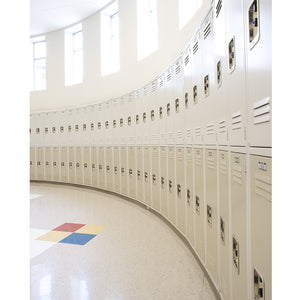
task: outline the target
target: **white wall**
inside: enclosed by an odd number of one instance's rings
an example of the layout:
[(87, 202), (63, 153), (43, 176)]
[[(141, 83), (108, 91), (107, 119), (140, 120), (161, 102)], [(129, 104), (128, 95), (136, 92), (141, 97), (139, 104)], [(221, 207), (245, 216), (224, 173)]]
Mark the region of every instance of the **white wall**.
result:
[(181, 52), (187, 44), (210, 8), (211, 0), (203, 0), (203, 5), (186, 25), (180, 31), (178, 24), (178, 0), (157, 0), (158, 20), (158, 50), (143, 60), (137, 62), (137, 34), (136, 11), (136, 0), (119, 0), (120, 32), (120, 72), (103, 77), (101, 77), (100, 69), (100, 14), (96, 13), (82, 21), (84, 42), (84, 78), (82, 84), (64, 87), (64, 29), (46, 34), (47, 46), (47, 89), (43, 91), (31, 91), (30, 96), (30, 108), (31, 112), (64, 108), (104, 101), (112, 98), (121, 96), (133, 90), (141, 87), (163, 72)]

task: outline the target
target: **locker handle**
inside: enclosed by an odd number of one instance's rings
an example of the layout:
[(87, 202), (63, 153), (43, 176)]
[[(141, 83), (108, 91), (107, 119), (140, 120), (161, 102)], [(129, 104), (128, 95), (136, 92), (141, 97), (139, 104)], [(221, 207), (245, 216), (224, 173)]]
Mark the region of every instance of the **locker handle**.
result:
[(47, 168), (49, 166), (49, 162), (47, 160), (45, 164), (46, 166)]
[(87, 168), (87, 163), (84, 163), (84, 168)]
[(32, 161), (30, 161), (30, 166), (32, 166)]
[(232, 246), (233, 254), (233, 263), (235, 268), (239, 275), (239, 244), (236, 238), (234, 236), (233, 238), (233, 248)]
[(138, 169), (137, 174), (138, 179), (140, 179), (140, 171)]
[(179, 184), (177, 184), (177, 194), (179, 195), (181, 192), (181, 185)]
[(212, 209), (208, 204), (207, 206), (207, 223), (210, 225), (212, 225)]
[(78, 163), (76, 163), (76, 168), (79, 168), (80, 164)]
[(64, 167), (64, 162), (61, 162), (61, 167)]
[(199, 212), (200, 210), (200, 200), (198, 196), (195, 197), (196, 207), (196, 211)]
[(169, 180), (169, 188), (170, 192), (172, 188), (172, 182), (173, 181)]
[(99, 165), (99, 171), (102, 172), (102, 165)]
[(123, 168), (121, 168), (121, 172), (124, 177), (125, 169)]
[(114, 173), (117, 174), (117, 166), (115, 166), (114, 169)]
[(225, 224), (223, 219), (222, 218), (221, 216), (220, 221), (220, 234), (221, 240), (223, 244), (224, 246), (225, 244)]
[(92, 164), (92, 168), (94, 171), (95, 167), (95, 164)]
[(146, 171), (144, 176), (145, 178), (145, 182), (148, 182), (148, 173)]
[(187, 203), (190, 204), (190, 191), (191, 190), (187, 189)]
[(72, 162), (69, 162), (69, 168), (73, 167), (72, 166)]
[(254, 268), (254, 299), (265, 299), (264, 297), (265, 291), (264, 293), (265, 286), (263, 277), (261, 276), (256, 268)]
[(110, 167), (111, 166), (107, 165), (106, 168), (107, 173), (111, 172), (110, 171)]
[(156, 175), (154, 173), (152, 177), (153, 183), (157, 182), (156, 181)]
[(57, 167), (55, 166), (57, 165), (56, 162), (53, 162), (53, 166)]
[(129, 169), (129, 174), (131, 177), (133, 173), (132, 169)]
[(163, 186), (165, 182), (164, 177), (161, 177), (161, 185)]

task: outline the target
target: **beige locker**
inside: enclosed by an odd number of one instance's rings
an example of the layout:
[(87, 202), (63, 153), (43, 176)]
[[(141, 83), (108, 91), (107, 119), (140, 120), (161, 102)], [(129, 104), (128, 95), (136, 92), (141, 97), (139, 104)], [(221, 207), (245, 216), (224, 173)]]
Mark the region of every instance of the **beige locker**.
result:
[(128, 196), (128, 173), (127, 150), (127, 146), (123, 145), (120, 147), (121, 165), (121, 193), (124, 195)]
[(161, 146), (160, 149), (160, 183), (161, 189), (160, 187), (161, 195), (161, 212), (164, 216), (168, 218), (168, 186), (167, 167), (167, 150), (166, 146)]
[(52, 173), (51, 160), (52, 162), (51, 153), (51, 147), (46, 147), (45, 150), (45, 180), (50, 181), (52, 180)]
[(83, 184), (83, 170), (82, 153), (82, 148), (81, 146), (77, 146), (75, 149), (76, 153), (76, 183), (79, 184)]
[(135, 155), (136, 151), (135, 146), (129, 146), (128, 149), (128, 163), (129, 185), (129, 197), (136, 199), (136, 168)]
[(61, 181), (64, 182), (68, 182), (68, 174), (67, 157), (67, 148), (68, 147), (64, 146), (60, 148), (61, 162), (60, 160), (61, 176)]
[(91, 149), (91, 160), (92, 178), (92, 186), (94, 187), (98, 187), (98, 176), (97, 159), (97, 148), (96, 146), (92, 146)]
[(120, 193), (120, 157), (120, 151), (119, 146), (114, 146), (113, 149), (114, 167), (113, 171), (114, 175), (114, 191), (118, 193)]
[(207, 269), (217, 284), (218, 278), (218, 223), (219, 225), (218, 216), (217, 189), (217, 151), (209, 149), (210, 150), (205, 150), (205, 159), (206, 187), (205, 185), (206, 193), (206, 205), (205, 209), (206, 229), (206, 246), (207, 252), (206, 259)]
[(177, 187), (176, 185), (177, 203), (177, 225), (180, 231), (184, 234), (186, 233), (185, 222), (185, 216), (186, 212), (185, 211), (186, 195), (185, 190), (186, 192), (185, 183), (185, 179), (184, 152), (184, 148), (182, 147), (177, 147), (176, 150), (176, 181)]
[(143, 161), (143, 153), (142, 146), (137, 146), (137, 187), (138, 195), (137, 193), (138, 200), (144, 202), (144, 180)]
[(193, 198), (194, 200), (193, 193), (193, 151), (192, 147), (187, 147), (186, 150), (186, 201), (187, 203), (186, 208), (187, 214), (186, 212), (187, 220), (187, 237), (192, 246), (193, 244), (194, 246), (194, 203)]
[(197, 253), (201, 259), (204, 264), (205, 262), (205, 222), (204, 191), (204, 178), (203, 171), (204, 173), (203, 153), (203, 149), (199, 148), (194, 148), (194, 157), (195, 165), (194, 170), (195, 192), (194, 200), (195, 206), (195, 248)]
[(106, 189), (112, 191), (113, 191), (113, 172), (114, 172), (113, 168), (112, 157), (113, 157), (112, 150), (112, 146), (106, 146), (105, 149), (106, 167)]
[(75, 170), (76, 170), (75, 153), (75, 149), (72, 145), (70, 148), (69, 146), (69, 160), (68, 164), (69, 172), (69, 183), (75, 183), (76, 181), (76, 175)]
[(151, 164), (150, 150), (150, 146), (144, 146), (144, 194), (145, 204), (151, 206)]
[(152, 204), (154, 209), (160, 211), (160, 186), (159, 167), (159, 147), (157, 146), (152, 146), (152, 199), (153, 203)]
[(229, 170), (228, 151), (219, 151), (219, 191), (220, 213), (220, 222), (219, 220), (220, 227), (219, 231), (220, 245), (220, 287), (223, 299), (228, 300), (230, 299), (230, 265), (231, 261), (229, 261), (230, 253), (230, 244), (231, 240), (229, 236), (229, 198)]
[[(36, 150), (36, 179), (40, 180), (44, 180), (44, 165), (45, 167), (44, 158), (44, 152), (43, 147), (37, 147)], [(34, 151), (34, 148), (33, 149)]]
[(177, 192), (175, 184), (175, 148), (173, 147), (168, 147), (168, 180), (167, 185), (168, 183), (169, 205), (169, 219), (172, 223), (176, 225), (176, 194)]
[(91, 185), (91, 164), (90, 151), (90, 147), (88, 146), (84, 146), (83, 149), (83, 161), (84, 181), (84, 185)]
[(105, 183), (106, 173), (105, 157), (105, 150), (104, 146), (99, 146), (98, 149), (98, 165), (99, 179), (99, 183), (98, 183), (100, 188), (105, 189), (106, 185)]
[(247, 226), (246, 179), (246, 155), (239, 153), (231, 153), (231, 225), (232, 229), (231, 246), (232, 256), (231, 254), (232, 272), (232, 300), (247, 299)]
[(251, 170), (250, 168), (251, 177), (250, 181), (251, 183), (251, 267), (252, 299), (257, 299), (272, 300), (272, 216), (272, 158), (252, 155), (250, 157)]
[(35, 153), (35, 149), (34, 147), (30, 147), (30, 180), (35, 180), (36, 178), (35, 172), (36, 164)]

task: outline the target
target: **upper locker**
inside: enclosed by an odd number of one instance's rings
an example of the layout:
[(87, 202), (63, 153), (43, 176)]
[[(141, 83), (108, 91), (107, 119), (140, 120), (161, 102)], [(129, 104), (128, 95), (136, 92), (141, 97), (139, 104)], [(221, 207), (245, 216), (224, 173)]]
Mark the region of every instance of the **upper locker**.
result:
[(158, 145), (159, 143), (159, 115), (158, 108), (159, 104), (158, 99), (158, 80), (156, 79), (149, 84), (149, 109), (150, 107), (149, 114), (150, 129), (151, 137), (151, 144), (154, 145)]
[(60, 146), (64, 145), (68, 145), (68, 122), (67, 124), (68, 118), (68, 111), (64, 110), (58, 113), (59, 124), (58, 133), (58, 143)]
[(135, 104), (136, 110), (135, 108), (136, 113), (134, 118), (134, 122), (136, 130), (136, 141), (137, 145), (142, 145), (142, 123), (143, 105), (143, 101), (142, 94), (143, 90), (142, 88), (136, 91), (135, 92)]
[(157, 91), (157, 102), (158, 116), (155, 118), (159, 120), (159, 125), (158, 123), (159, 129), (159, 144), (162, 145), (167, 145), (166, 132), (166, 121), (165, 100), (166, 95), (165, 84), (165, 75), (164, 73), (158, 78)]
[(120, 148), (120, 154), (121, 162), (120, 160), (121, 176), (121, 193), (124, 195), (128, 196), (128, 152), (127, 145), (121, 145)]
[(105, 104), (103, 103), (101, 103), (96, 106), (95, 113), (96, 114), (95, 119), (96, 125), (95, 123), (96, 129), (96, 133), (95, 131), (96, 139), (96, 144), (102, 146), (105, 144), (104, 137), (105, 127), (104, 108)]
[(164, 108), (166, 115), (166, 134), (167, 144), (170, 145), (174, 145), (175, 140), (174, 137), (174, 119), (175, 115), (174, 94), (174, 73), (173, 66), (170, 66), (165, 73), (165, 105), (164, 103), (165, 108)]
[(112, 108), (111, 106), (112, 112), (111, 111), (112, 121), (112, 125), (111, 123), (112, 129), (112, 144), (115, 145), (119, 145), (121, 141), (121, 136), (120, 132), (119, 119), (121, 111), (120, 108), (120, 98), (116, 99), (113, 99), (111, 102)]
[(30, 180), (32, 180), (36, 179), (36, 160), (35, 151), (35, 147), (30, 147)]
[(112, 129), (113, 129), (112, 110), (112, 105), (113, 101), (111, 100), (105, 102), (103, 114), (104, 119), (102, 120), (105, 122), (104, 127), (104, 141), (105, 145), (112, 145), (112, 139), (113, 133)]
[(151, 101), (151, 97), (150, 93), (151, 87), (151, 82), (143, 87), (142, 98), (143, 105), (142, 107), (140, 125), (141, 123), (142, 135), (142, 140), (144, 145), (150, 145), (151, 141), (151, 137), (150, 116), (150, 110), (151, 104), (150, 106)]
[(127, 98), (126, 109), (127, 114), (125, 116), (126, 120), (124, 121), (127, 122), (128, 140), (128, 144), (130, 145), (134, 145), (136, 144), (135, 127), (135, 115), (136, 110), (135, 105), (135, 93), (133, 92), (129, 94), (128, 94)]
[(97, 107), (96, 105), (92, 105), (90, 108), (90, 119), (89, 117), (90, 122), (89, 126), (90, 130), (90, 144), (94, 146), (96, 146), (98, 141), (97, 140)]
[(247, 77), (247, 95), (248, 127), (249, 135), (248, 139), (251, 147), (272, 147), (271, 134), (271, 105), (272, 99), (271, 76), (272, 60), (271, 49), (272, 43), (271, 39), (272, 35), (271, 28), (271, 12), (272, 14), (271, 0), (246, 0), (245, 13), (246, 33)]
[(86, 106), (82, 108), (82, 124), (81, 144), (87, 146), (85, 145), (89, 145), (90, 139), (90, 134), (89, 136), (90, 130), (89, 131), (90, 127), (90, 107), (88, 106)]
[(122, 96), (119, 100), (119, 121), (118, 119), (119, 125), (118, 123), (120, 130), (119, 129), (120, 140), (120, 144), (125, 145), (129, 144), (128, 143), (128, 127), (126, 118), (128, 113), (127, 102), (128, 95), (124, 95), (126, 96)]

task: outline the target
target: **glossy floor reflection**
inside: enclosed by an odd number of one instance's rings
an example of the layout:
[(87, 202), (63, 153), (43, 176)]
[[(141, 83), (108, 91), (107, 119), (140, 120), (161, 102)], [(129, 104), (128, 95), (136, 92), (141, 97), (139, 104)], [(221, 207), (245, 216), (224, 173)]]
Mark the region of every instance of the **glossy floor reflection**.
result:
[[(131, 202), (118, 197), (98, 191), (65, 185), (58, 185), (42, 183), (31, 183), (31, 221), (31, 300), (53, 300), (60, 299), (73, 300), (148, 299), (201, 299), (205, 300), (216, 299), (201, 269), (190, 251), (180, 238), (159, 218), (149, 211)], [(65, 223), (100, 224), (107, 227), (85, 245), (76, 245), (35, 240), (40, 236)]]

